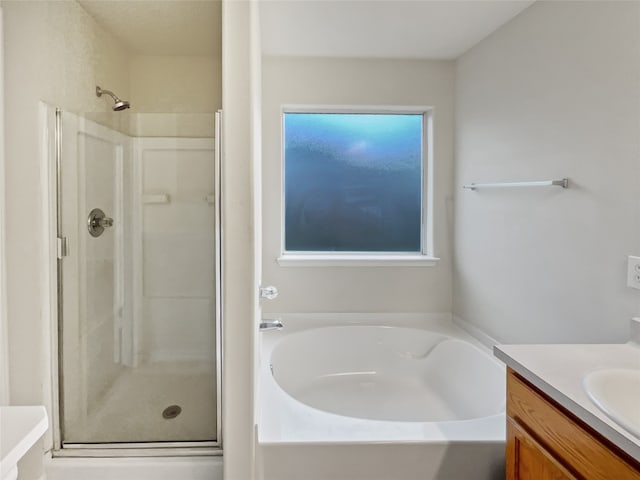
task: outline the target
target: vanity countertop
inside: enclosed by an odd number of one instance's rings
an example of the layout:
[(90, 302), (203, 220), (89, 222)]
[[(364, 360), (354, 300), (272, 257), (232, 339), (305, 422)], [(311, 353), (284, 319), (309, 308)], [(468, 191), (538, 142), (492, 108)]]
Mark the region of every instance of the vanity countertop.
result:
[(44, 406), (1, 406), (0, 411), (0, 478), (4, 478), (16, 465), (20, 459), (37, 441), (46, 431), (48, 427), (48, 419)]
[(518, 374), (628, 454), (640, 462), (640, 439), (627, 431), (605, 415), (589, 398), (583, 387), (583, 379), (586, 374), (596, 370), (616, 368), (629, 369), (640, 369), (640, 345), (630, 343), (628, 344), (512, 345), (499, 345), (494, 347), (494, 354)]

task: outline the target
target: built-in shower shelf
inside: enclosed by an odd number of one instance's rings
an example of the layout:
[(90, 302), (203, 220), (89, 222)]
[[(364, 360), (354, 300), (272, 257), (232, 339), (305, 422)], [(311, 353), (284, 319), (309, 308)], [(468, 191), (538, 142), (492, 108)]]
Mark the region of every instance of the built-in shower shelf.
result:
[[(171, 198), (169, 194), (146, 194), (142, 196), (142, 204), (167, 204), (171, 203)], [(208, 195), (204, 196), (204, 200), (210, 205), (215, 205), (216, 201), (216, 197), (213, 193)], [(202, 200), (191, 200), (198, 202)]]
[(166, 204), (170, 203), (170, 196), (167, 194), (146, 194), (142, 196), (142, 202), (145, 204)]

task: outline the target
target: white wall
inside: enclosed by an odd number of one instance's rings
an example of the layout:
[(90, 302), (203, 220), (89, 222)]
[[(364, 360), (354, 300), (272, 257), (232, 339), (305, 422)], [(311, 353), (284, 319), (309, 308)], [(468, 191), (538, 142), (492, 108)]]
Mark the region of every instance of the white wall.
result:
[[(264, 283), (276, 285), (280, 292), (279, 299), (264, 305), (271, 312), (323, 312), (332, 311), (355, 312), (451, 312), (451, 220), (448, 201), (451, 196), (453, 149), (453, 108), (454, 62), (407, 60), (313, 59), (266, 57), (263, 61), (263, 275)], [(353, 105), (434, 106), (435, 190), (435, 256), (442, 258), (436, 267), (312, 267), (281, 267), (275, 262), (281, 251), (281, 193), (282, 189), (281, 130), (281, 106), (286, 105)]]
[(260, 251), (258, 247), (255, 218), (259, 211), (259, 200), (253, 193), (257, 175), (256, 166), (260, 157), (259, 144), (255, 142), (260, 130), (260, 117), (255, 110), (260, 102), (256, 83), (260, 77), (260, 65), (256, 53), (258, 32), (255, 28), (258, 14), (257, 2), (224, 1), (222, 7), (223, 35), (223, 103), (222, 205), (223, 325), (223, 368), (224, 480), (253, 480), (255, 473), (255, 413), (254, 409), (256, 333), (259, 311), (258, 294)]
[[(627, 340), (629, 317), (640, 312), (640, 292), (626, 288), (626, 255), (640, 255), (640, 50), (640, 2), (538, 2), (458, 59), (457, 68), (455, 223), (454, 313), (503, 342), (610, 342)], [(463, 183), (554, 179), (566, 176), (572, 181), (569, 189), (551, 188), (470, 192), (460, 189)]]

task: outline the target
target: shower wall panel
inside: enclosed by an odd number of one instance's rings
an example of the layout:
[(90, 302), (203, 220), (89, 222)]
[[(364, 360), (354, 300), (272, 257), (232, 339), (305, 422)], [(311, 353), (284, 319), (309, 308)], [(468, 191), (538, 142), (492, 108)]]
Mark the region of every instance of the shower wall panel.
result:
[(137, 308), (138, 341), (137, 350), (140, 363), (169, 362), (201, 362), (212, 367), (215, 356), (215, 288), (214, 277), (215, 267), (214, 204), (214, 139), (142, 138), (135, 141), (137, 175), (140, 192), (139, 219), (135, 222), (138, 229), (139, 261)]

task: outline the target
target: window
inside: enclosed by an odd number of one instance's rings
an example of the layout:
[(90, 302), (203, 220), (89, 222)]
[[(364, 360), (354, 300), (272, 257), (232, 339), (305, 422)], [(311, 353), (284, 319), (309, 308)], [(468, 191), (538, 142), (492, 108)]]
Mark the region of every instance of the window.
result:
[(425, 172), (427, 168), (426, 151), (428, 112), (422, 111), (373, 112), (307, 111), (285, 111), (283, 118), (284, 142), (284, 257), (300, 255), (338, 258), (351, 255), (381, 258), (383, 256), (425, 256), (427, 251), (425, 228)]

